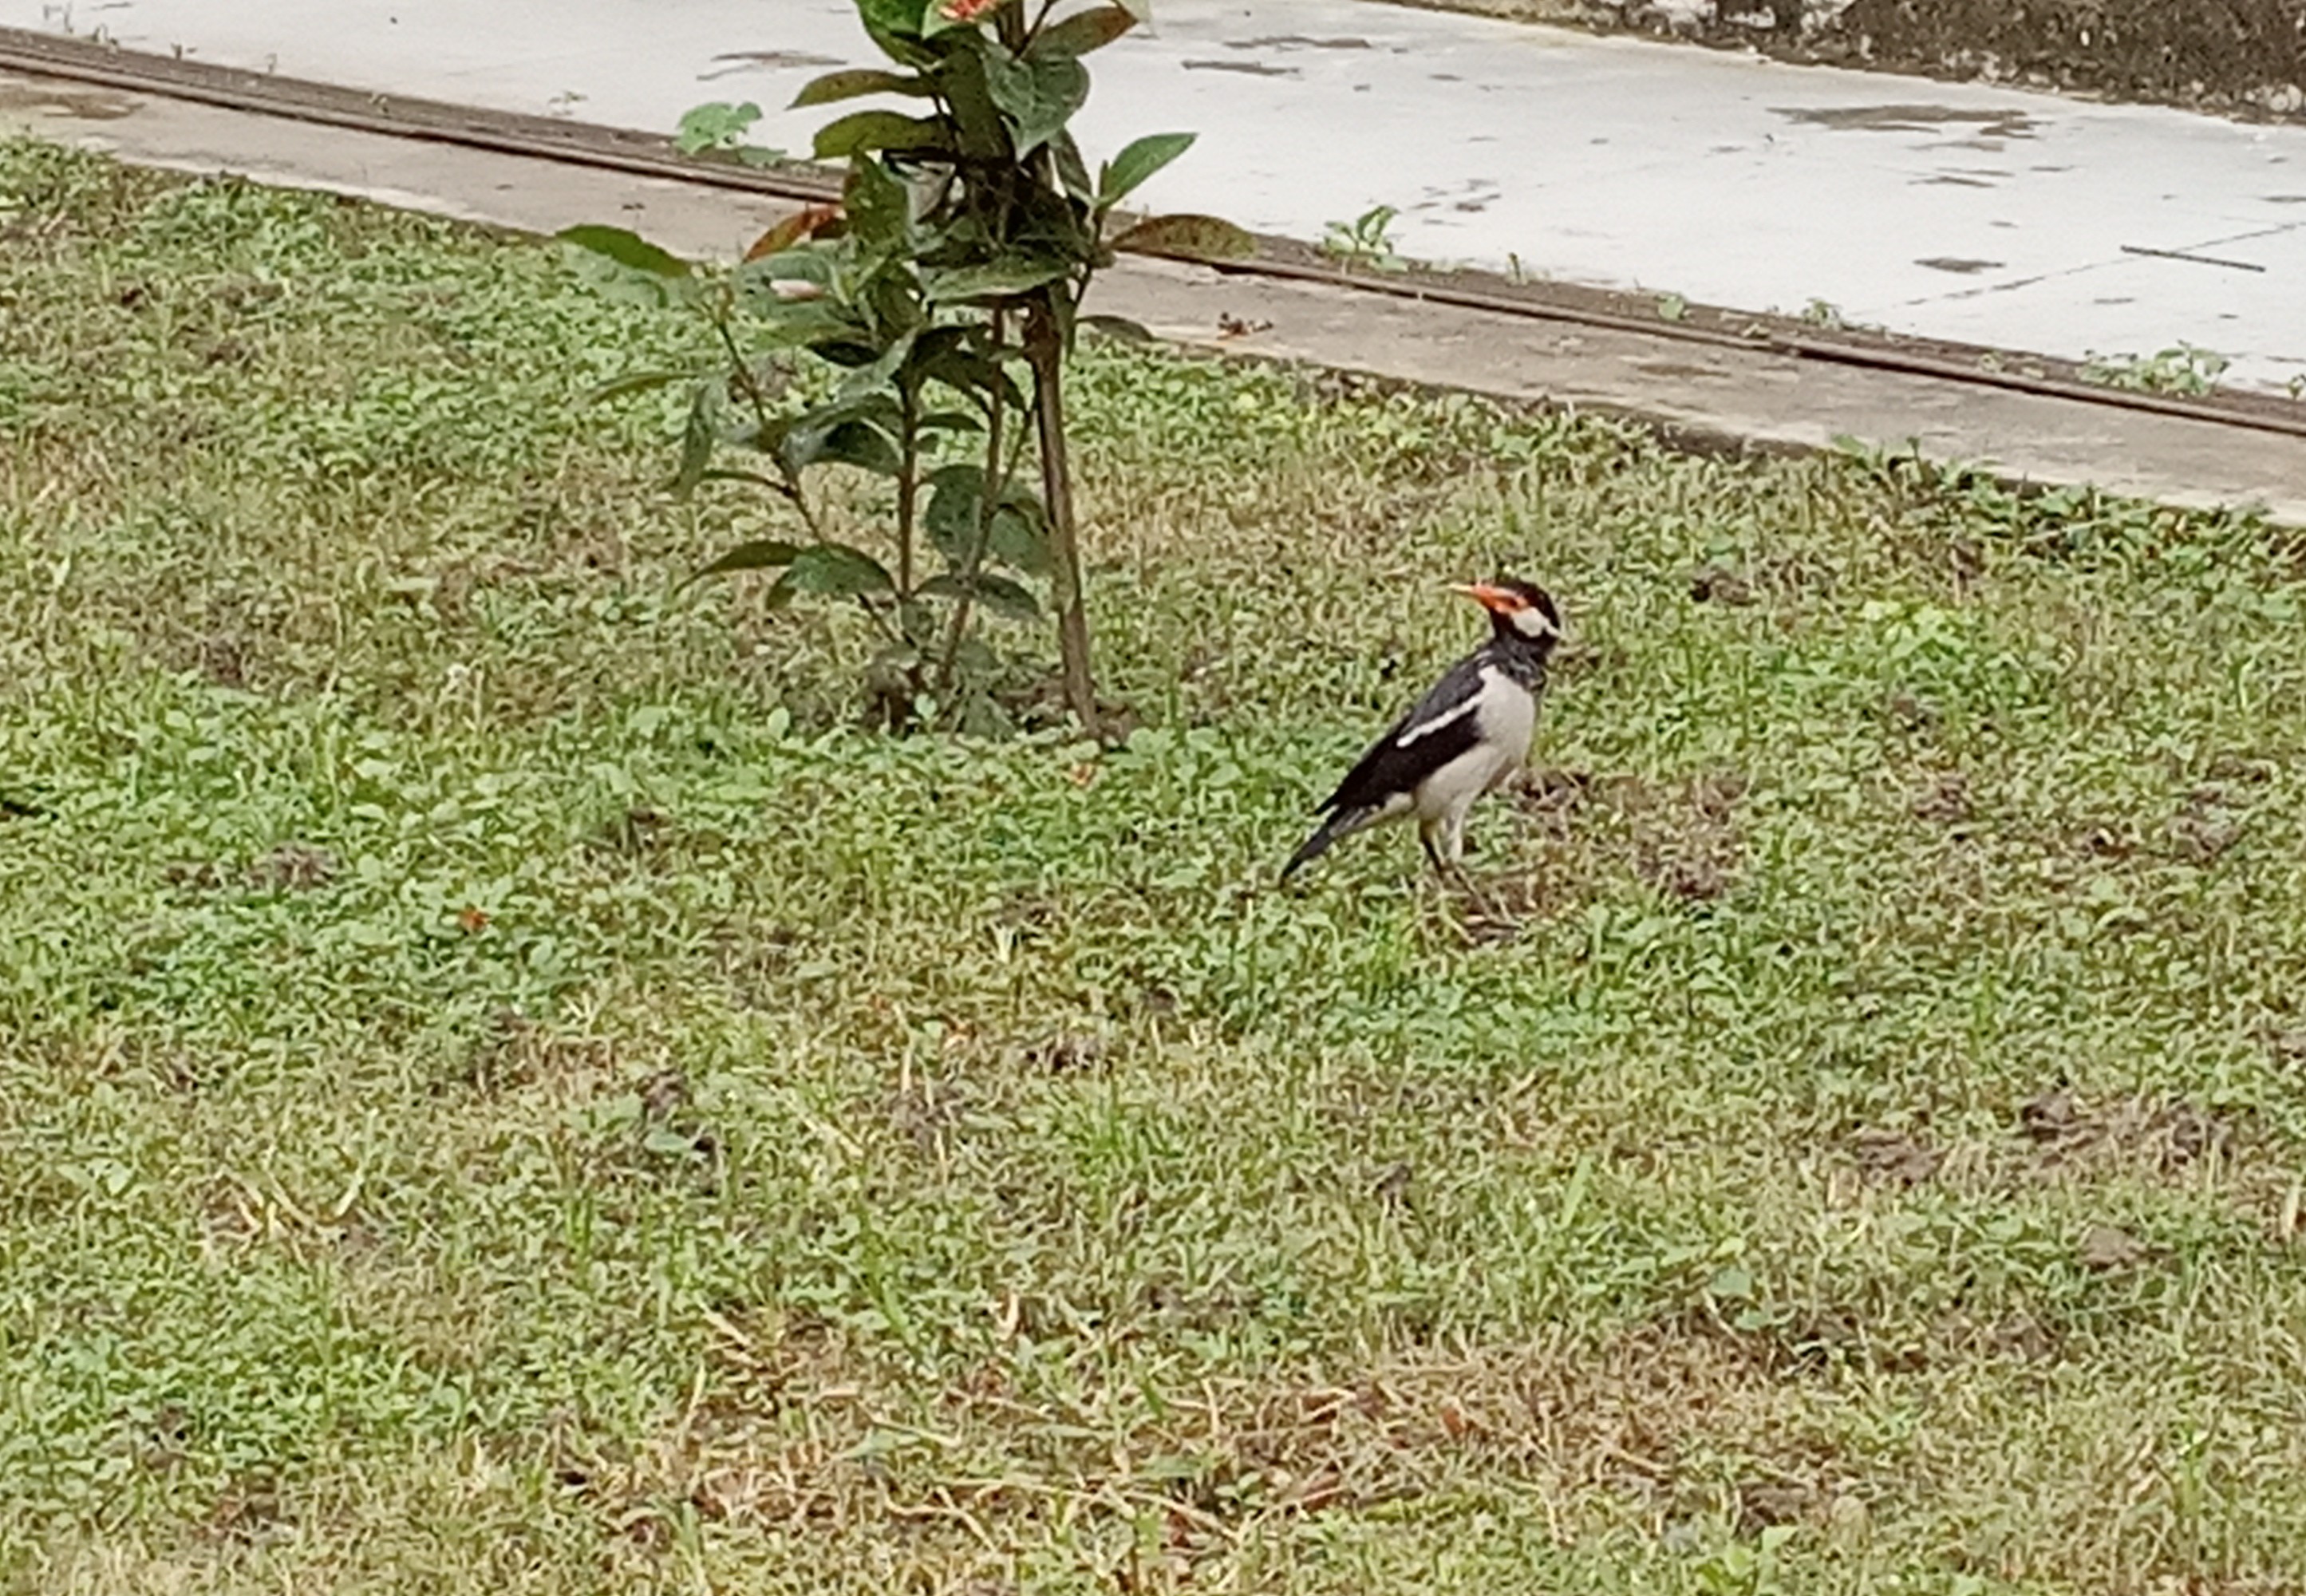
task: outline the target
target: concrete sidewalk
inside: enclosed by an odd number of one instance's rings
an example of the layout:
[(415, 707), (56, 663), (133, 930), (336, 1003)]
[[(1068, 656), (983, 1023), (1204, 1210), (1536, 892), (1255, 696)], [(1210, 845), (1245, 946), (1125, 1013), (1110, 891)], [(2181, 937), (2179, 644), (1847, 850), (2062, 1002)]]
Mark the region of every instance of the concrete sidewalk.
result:
[[(1147, 192), (1149, 205), (1215, 211), (1261, 231), (1307, 239), (1380, 201), (1402, 208), (1396, 231), (1404, 253), (1758, 311), (1830, 305), (1846, 319), (1905, 333), (2080, 359), (2094, 353), (2146, 354), (2185, 341), (2233, 358), (2226, 382), (2276, 392), (2306, 373), (2306, 126), (2251, 126), (2165, 109), (1820, 68), (1349, 0), (1156, 0), (1157, 25), (1097, 56), (1099, 86), (1081, 130), (1093, 156), (1144, 130), (1199, 129), (1201, 145)], [(95, 7), (0, 0), (0, 25), (101, 30), (122, 46), (399, 94), (664, 132), (703, 99), (756, 100), (768, 110), (760, 141), (802, 151), (824, 113), (780, 109), (818, 71), (873, 59), (848, 0), (687, 0), (644, 6), (630, 0), (113, 0)]]
[[(1738, 447), (1824, 448), (1846, 435), (1893, 449), (1915, 443), (1934, 458), (1992, 465), (2011, 477), (2044, 483), (2086, 483), (2180, 505), (2260, 505), (2278, 520), (2306, 525), (2306, 440), (2202, 419), (2128, 411), (2077, 399), (1981, 388), (1969, 382), (1827, 363), (1757, 347), (1694, 344), (1639, 329), (1581, 326), (1324, 285), (1245, 276), (1130, 256), (1100, 279), (1096, 308), (1135, 319), (1177, 343), (1647, 418), (1695, 440)], [(175, 98), (0, 73), (0, 131), (17, 129), (107, 151), (132, 162), (197, 173), (229, 170), (268, 183), (355, 194), (402, 206), (543, 235), (578, 222), (618, 219), (687, 254), (732, 256), (791, 205), (715, 187), (225, 109)]]

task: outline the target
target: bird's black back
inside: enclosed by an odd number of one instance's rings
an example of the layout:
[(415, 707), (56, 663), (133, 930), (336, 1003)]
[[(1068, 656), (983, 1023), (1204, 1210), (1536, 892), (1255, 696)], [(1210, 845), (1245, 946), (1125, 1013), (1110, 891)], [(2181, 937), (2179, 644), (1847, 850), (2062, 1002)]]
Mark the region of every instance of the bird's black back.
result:
[(1396, 795), (1413, 789), (1424, 777), (1474, 747), (1481, 736), (1480, 714), (1469, 712), (1405, 745), (1401, 739), (1414, 726), (1439, 720), (1481, 692), (1482, 670), (1493, 668), (1537, 692), (1544, 683), (1544, 661), (1532, 652), (1493, 641), (1459, 661), (1368, 749), (1317, 812), (1342, 814), (1379, 807)]

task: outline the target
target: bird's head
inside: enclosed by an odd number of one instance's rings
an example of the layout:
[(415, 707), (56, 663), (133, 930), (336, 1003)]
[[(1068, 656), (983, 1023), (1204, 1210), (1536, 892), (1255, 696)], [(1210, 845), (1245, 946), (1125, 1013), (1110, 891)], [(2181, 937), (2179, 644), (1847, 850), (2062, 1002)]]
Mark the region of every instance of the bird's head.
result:
[(1565, 636), (1559, 611), (1553, 599), (1541, 588), (1521, 580), (1500, 578), (1493, 582), (1455, 586), (1452, 590), (1482, 605), (1490, 612), (1498, 638), (1547, 652)]

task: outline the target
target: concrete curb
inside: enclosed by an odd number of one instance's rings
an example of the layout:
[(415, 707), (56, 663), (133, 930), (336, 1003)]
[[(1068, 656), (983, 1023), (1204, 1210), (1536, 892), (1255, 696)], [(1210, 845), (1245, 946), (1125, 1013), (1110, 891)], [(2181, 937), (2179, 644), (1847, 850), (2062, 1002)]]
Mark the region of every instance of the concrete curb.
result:
[[(1095, 309), (1137, 320), (1177, 344), (1233, 354), (1303, 362), (1397, 380), (1658, 422), (1693, 443), (1774, 448), (1824, 448), (1848, 439), (1984, 467), (2022, 483), (2083, 484), (2192, 508), (2256, 506), (2283, 523), (2306, 524), (2306, 442), (2277, 409), (2266, 418), (2146, 396), (2142, 405), (2033, 382), (1994, 387), (1926, 351), (1892, 371), (1855, 349), (1856, 360), (1700, 328), (1646, 326), (1596, 290), (1520, 297), (1450, 280), (1366, 284), (1305, 266), (1310, 252), (1274, 240), (1273, 253), (1298, 251), (1297, 272), (1247, 274), (1141, 257), (1125, 258), (1098, 283)], [(535, 155), (504, 148), (535, 132), (493, 114), (451, 107), (428, 108), (452, 127), (406, 125), (423, 107), (317, 86), (255, 83), (258, 94), (315, 92), (346, 102), (319, 121), (292, 105), (262, 113), (229, 107), (221, 84), (195, 99), (120, 86), (92, 91), (54, 76), (0, 73), (0, 124), (98, 149), (135, 164), (199, 172), (233, 170), (261, 182), (339, 192), (538, 235), (582, 221), (619, 219), (683, 253), (730, 257), (803, 199), (821, 196), (824, 176), (806, 167), (743, 183), (719, 171), (699, 174), (647, 135), (555, 123)], [(149, 57), (117, 63), (120, 82)]]

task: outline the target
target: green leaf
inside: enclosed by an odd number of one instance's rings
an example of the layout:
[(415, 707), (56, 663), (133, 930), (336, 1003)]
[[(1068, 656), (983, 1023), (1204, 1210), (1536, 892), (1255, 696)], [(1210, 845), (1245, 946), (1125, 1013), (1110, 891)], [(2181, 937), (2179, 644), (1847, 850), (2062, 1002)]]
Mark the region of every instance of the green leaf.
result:
[(862, 243), (880, 255), (904, 243), (911, 218), (905, 186), (874, 157), (861, 153), (853, 157), (844, 187), (844, 207), (851, 233)]
[(748, 102), (740, 105), (715, 102), (695, 107), (682, 115), (673, 141), (679, 153), (692, 156), (716, 150), (733, 150), (742, 143), (745, 132), (764, 115), (759, 105)]
[(998, 362), (968, 348), (939, 348), (919, 362), (919, 374), (961, 392), (987, 398), (997, 395), (1004, 404), (1021, 413), (1027, 404), (1021, 388)]
[(689, 263), (623, 229), (588, 226), (571, 228), (559, 235), (565, 257), (573, 269), (598, 293), (614, 302), (653, 310), (687, 303), (694, 295), (695, 285)]
[(860, 335), (857, 339), (823, 340), (811, 346), (813, 352), (829, 363), (850, 370), (868, 367), (880, 358), (883, 351)]
[(1089, 72), (1075, 57), (1060, 56), (1019, 61), (1000, 54), (989, 54), (984, 58), (987, 88), (1010, 128), (1018, 157), (1030, 154), (1059, 132), (1089, 97)]
[[(1086, 260), (1092, 258), (1099, 248), (1101, 229), (1090, 226), (1085, 212), (1091, 207), (1045, 184), (1037, 184), (1023, 195), (1019, 216), (1012, 223), (1008, 236), (1030, 245)], [(1088, 178), (1085, 171), (1080, 175), (1086, 186)]]
[(1001, 47), (973, 29), (944, 35), (941, 41), (947, 52), (938, 73), (940, 85), (959, 132), (961, 152), (980, 159), (1006, 161), (1012, 158), (1007, 125), (992, 97), (987, 80), (987, 59)]
[(703, 482), (740, 482), (764, 489), (788, 499), (793, 498), (797, 491), (792, 484), (778, 481), (758, 473), (731, 468), (713, 468), (705, 471), (702, 476)]
[(694, 372), (672, 371), (653, 371), (633, 373), (601, 384), (587, 391), (583, 397), (584, 404), (597, 404), (642, 392), (652, 391), (696, 376)]
[(853, 307), (840, 297), (841, 276), (830, 245), (805, 243), (744, 262), (732, 273), (732, 280), (747, 312), (765, 321), (781, 342), (820, 347), (826, 343), (864, 338), (867, 331)]
[(873, 558), (854, 547), (833, 542), (806, 546), (794, 556), (782, 579), (793, 591), (840, 596), (856, 596), (893, 592), (895, 583), (888, 571)]
[(1055, 22), (1045, 25), (1028, 47), (1028, 58), (1059, 55), (1080, 56), (1115, 40), (1140, 21), (1125, 6), (1115, 4), (1075, 13)]
[(964, 324), (949, 323), (921, 331), (912, 341), (906, 357), (907, 363), (918, 368), (941, 356), (967, 349), (974, 339), (982, 336), (977, 329)]
[(784, 347), (805, 347), (829, 360), (833, 352), (848, 348), (867, 336), (867, 330), (857, 319), (837, 306), (822, 303), (782, 304), (768, 298), (760, 312), (767, 335)]
[(1107, 314), (1095, 314), (1080, 317), (1078, 326), (1119, 341), (1146, 343), (1155, 342), (1154, 334), (1141, 324), (1129, 319)]
[(931, 491), (922, 525), (933, 545), (948, 562), (958, 566), (970, 563), (983, 492), (983, 468), (978, 465), (958, 464), (942, 467), (929, 478)]
[[(875, 407), (866, 402), (885, 394), (893, 380), (905, 365), (916, 346), (917, 335), (908, 332), (880, 350), (872, 362), (851, 371), (841, 382), (830, 409), (846, 415), (867, 414)], [(884, 403), (877, 408), (893, 412), (894, 407)]]
[(837, 102), (879, 92), (926, 97), (932, 92), (931, 86), (918, 75), (860, 67), (824, 74), (805, 86), (791, 101), (791, 108), (800, 108)]
[(644, 1149), (650, 1154), (662, 1156), (696, 1157), (705, 1155), (698, 1138), (668, 1128), (661, 1127), (648, 1131), (643, 1139)]
[(867, 286), (864, 305), (875, 337), (883, 343), (925, 329), (935, 314), (910, 259), (901, 259), (881, 263), (889, 269), (877, 269)]
[(778, 282), (807, 283), (829, 291), (836, 274), (836, 260), (828, 245), (811, 243), (795, 243), (773, 252), (763, 251), (742, 262), (732, 274), (740, 289), (754, 288)]
[[(779, 422), (760, 441), (760, 447), (773, 454), (789, 477), (820, 461), (855, 465), (875, 470), (894, 470), (894, 449), (887, 437), (900, 423), (896, 404), (884, 394), (876, 393), (822, 405), (796, 417)], [(854, 424), (879, 436), (877, 445), (843, 430)]]
[[(1001, 704), (982, 690), (971, 690), (962, 692), (954, 728), (963, 736), (992, 740), (1004, 740), (1015, 734), (1015, 721)], [(968, 652), (966, 644), (956, 654), (956, 677), (966, 686), (993, 673), (989, 670), (957, 667)]]
[(1085, 159), (1072, 133), (1069, 130), (1059, 132), (1048, 143), (1061, 185), (1068, 197), (1086, 207), (1095, 204), (1097, 194), (1089, 178)]
[(859, 19), (875, 43), (893, 59), (908, 65), (921, 65), (930, 58), (922, 43), (924, 7), (921, 0), (856, 0)]
[(1197, 134), (1184, 132), (1147, 135), (1133, 141), (1102, 169), (1097, 187), (1097, 201), (1108, 207), (1132, 193), (1159, 171), (1186, 152), (1196, 141)]
[(1038, 501), (1013, 489), (995, 516), (987, 552), (990, 559), (1031, 576), (1043, 576), (1052, 568), (1053, 559), (1048, 542), (1046, 517)]
[(567, 228), (555, 235), (559, 241), (576, 249), (602, 258), (628, 269), (662, 277), (684, 277), (691, 275), (691, 264), (628, 230), (596, 225), (584, 225)]
[(679, 463), (672, 486), (677, 496), (688, 497), (703, 480), (718, 442), (718, 424), (723, 391), (717, 381), (708, 381), (698, 384), (684, 429)]
[(977, 603), (992, 613), (1020, 622), (1038, 621), (1041, 617), (1041, 609), (1030, 591), (1012, 578), (980, 571), (972, 576), (965, 577), (957, 573), (942, 574), (923, 583), (918, 591), (922, 596), (958, 600), (965, 595), (973, 596)]
[(929, 477), (930, 495), (922, 523), (927, 536), (950, 565), (963, 568), (990, 559), (1032, 575), (1043, 574), (1049, 565), (1045, 515), (1038, 500), (1029, 490), (1012, 484), (1003, 495), (983, 548), (977, 548), (978, 519), (983, 508), (984, 482), (982, 466), (963, 463), (942, 467)]
[(1253, 235), (1235, 225), (1213, 217), (1186, 214), (1157, 218), (1132, 226), (1111, 243), (1114, 249), (1201, 260), (1239, 259), (1255, 254), (1256, 243)]
[(788, 566), (804, 551), (804, 546), (789, 542), (774, 540), (757, 540), (740, 544), (695, 573), (687, 580), (691, 584), (716, 576), (755, 570), (781, 569)]
[(954, 653), (957, 673), (964, 679), (984, 680), (991, 677), (999, 670), (999, 658), (978, 638), (971, 636), (964, 639)]
[(931, 298), (944, 304), (956, 304), (990, 298), (1004, 298), (1020, 294), (1066, 276), (1072, 263), (1059, 256), (1019, 254), (979, 265), (924, 273), (924, 287)]
[(805, 345), (820, 352), (827, 346), (865, 339), (870, 334), (855, 305), (843, 297), (847, 285), (833, 256), (834, 245), (805, 243), (744, 262), (735, 269), (731, 279), (746, 312), (766, 324), (766, 330), (784, 346)]
[(895, 476), (901, 468), (901, 459), (896, 445), (878, 429), (859, 420), (842, 422), (822, 436), (809, 464), (844, 464), (885, 476)]
[(837, 159), (868, 151), (885, 150), (950, 154), (945, 131), (935, 119), (910, 117), (893, 111), (872, 109), (851, 113), (819, 129), (814, 141), (814, 153), (819, 159)]

